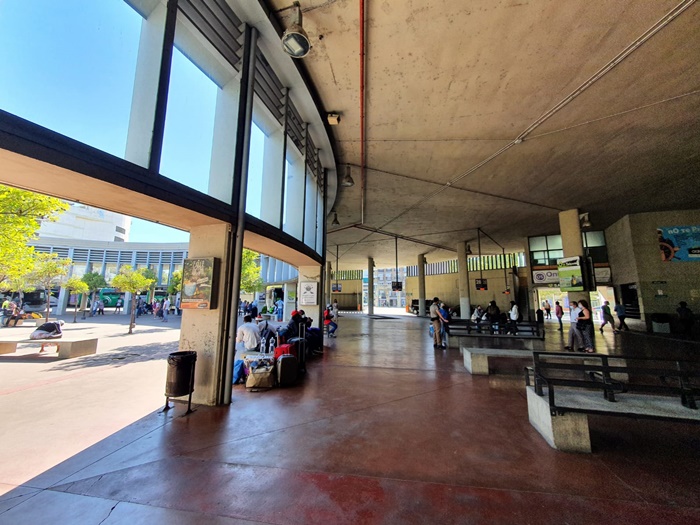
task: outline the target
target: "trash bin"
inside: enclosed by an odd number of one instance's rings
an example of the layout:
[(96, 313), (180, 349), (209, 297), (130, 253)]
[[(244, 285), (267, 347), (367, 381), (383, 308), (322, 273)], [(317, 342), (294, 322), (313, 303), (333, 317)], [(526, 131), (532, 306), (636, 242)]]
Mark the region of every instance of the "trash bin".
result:
[(165, 397), (178, 397), (190, 394), (192, 393), (194, 384), (194, 373), (196, 358), (196, 351), (180, 351), (169, 354), (167, 361), (168, 366), (166, 380)]
[(670, 318), (669, 314), (661, 313), (651, 313), (652, 331), (654, 333), (671, 333), (670, 324)]

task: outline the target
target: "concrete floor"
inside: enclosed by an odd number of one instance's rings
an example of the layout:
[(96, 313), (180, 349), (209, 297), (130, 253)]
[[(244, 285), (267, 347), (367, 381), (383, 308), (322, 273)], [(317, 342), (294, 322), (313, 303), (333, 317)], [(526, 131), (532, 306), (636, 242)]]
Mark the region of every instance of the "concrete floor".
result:
[[(551, 449), (529, 423), (520, 363), (497, 362), (498, 374), (476, 378), (465, 372), (455, 338), (449, 350), (433, 350), (425, 319), (403, 316), (374, 319), (350, 313), (341, 318), (337, 339), (327, 341), (326, 355), (309, 363), (307, 376), (297, 387), (254, 393), (236, 385), (231, 407), (201, 407), (184, 417), (185, 404), (163, 415), (164, 356), (176, 347), (177, 325), (143, 320), (135, 336), (123, 337), (120, 327), (96, 327), (114, 334), (101, 339), (98, 355), (51, 363), (30, 353), (13, 359), (0, 355), (2, 387), (0, 474), (0, 524), (159, 524), (219, 523), (322, 524), (621, 523), (700, 524), (700, 426), (600, 416), (590, 418), (593, 455), (569, 454)], [(596, 331), (599, 350), (699, 354), (700, 347), (640, 334), (602, 335)], [(548, 332), (547, 342), (464, 338), (462, 344), (558, 350), (563, 346), (558, 332)]]

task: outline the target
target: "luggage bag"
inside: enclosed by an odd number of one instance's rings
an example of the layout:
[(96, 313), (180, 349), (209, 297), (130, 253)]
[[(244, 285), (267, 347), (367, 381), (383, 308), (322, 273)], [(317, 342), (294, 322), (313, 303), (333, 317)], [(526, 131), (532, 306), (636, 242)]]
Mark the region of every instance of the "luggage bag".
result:
[(246, 387), (253, 389), (265, 389), (272, 388), (275, 383), (275, 366), (258, 366), (257, 368), (251, 369), (246, 382)]
[(276, 363), (277, 381), (279, 386), (291, 386), (296, 382), (297, 378), (299, 364), (297, 359), (294, 355), (288, 354), (279, 356)]
[(298, 348), (297, 344), (289, 343), (285, 344), (279, 345), (274, 349), (274, 356), (277, 361), (281, 356), (285, 355), (290, 354), (297, 358), (298, 358)]

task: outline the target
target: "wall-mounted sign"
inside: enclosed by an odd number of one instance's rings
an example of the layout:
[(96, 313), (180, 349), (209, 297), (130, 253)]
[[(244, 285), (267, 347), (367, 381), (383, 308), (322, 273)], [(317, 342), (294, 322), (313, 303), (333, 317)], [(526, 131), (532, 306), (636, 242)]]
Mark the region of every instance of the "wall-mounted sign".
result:
[(484, 291), (488, 290), (487, 279), (475, 279), (476, 290)]
[(559, 277), (558, 270), (551, 269), (553, 270), (533, 270), (533, 285), (544, 284), (559, 284)]
[(402, 290), (402, 282), (398, 281), (394, 282), (393, 280), (392, 283), (392, 291), (397, 292), (401, 292)]
[(333, 283), (332, 286), (332, 292), (342, 292), (342, 283)]
[(201, 258), (185, 259), (183, 265), (181, 304), (182, 309), (216, 309), (216, 291), (218, 272), (218, 258), (211, 258)]
[(300, 282), (300, 305), (307, 306), (314, 305), (318, 304), (317, 296), (318, 282)]
[(612, 282), (611, 268), (607, 267), (595, 267), (594, 270), (595, 279), (596, 283), (603, 283), (608, 284)]
[(700, 262), (700, 225), (686, 226), (661, 227), (657, 229), (657, 233), (662, 261), (668, 262), (675, 261), (693, 261)]
[(559, 279), (559, 288), (563, 291), (583, 291), (585, 290), (581, 265), (579, 257), (570, 257), (568, 258), (557, 259)]

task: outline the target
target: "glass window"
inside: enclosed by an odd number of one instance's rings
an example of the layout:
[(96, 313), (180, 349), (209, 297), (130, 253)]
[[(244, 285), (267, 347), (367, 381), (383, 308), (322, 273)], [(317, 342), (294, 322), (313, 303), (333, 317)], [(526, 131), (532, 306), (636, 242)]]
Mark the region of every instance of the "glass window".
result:
[(261, 219), (277, 228), (281, 228), (282, 187), (284, 164), (284, 141), (283, 128), (256, 97), (254, 104), (250, 151), (248, 189), (247, 193), (246, 212)]
[(605, 240), (604, 231), (593, 231), (589, 232), (584, 232), (584, 246), (589, 247), (600, 247), (606, 245)]
[[(125, 155), (136, 73), (143, 17), (122, 0), (64, 0), (58, 1), (36, 0), (2, 0), (0, 7), (0, 108), (45, 127), (121, 158)], [(153, 113), (139, 116), (149, 121), (149, 127), (153, 125)], [(162, 34), (162, 23), (155, 29)]]
[(547, 241), (548, 249), (551, 250), (561, 250), (563, 247), (561, 235), (554, 235), (550, 236), (547, 236)]
[(315, 250), (316, 242), (316, 205), (317, 201), (316, 197), (317, 191), (317, 185), (315, 180), (310, 172), (306, 173), (305, 196), (304, 243)]
[(304, 217), (305, 173), (304, 164), (304, 160), (294, 145), (288, 143), (287, 158), (285, 178), (284, 198), (283, 231), (302, 241), (302, 233)]
[(317, 209), (316, 232), (316, 252), (323, 256), (323, 240), (324, 224), (325, 218), (323, 212), (323, 197), (321, 188), (319, 186), (317, 194)]
[(563, 258), (564, 254), (563, 250), (550, 250), (549, 254), (549, 258), (554, 259)]
[(539, 237), (533, 237), (529, 238), (529, 243), (530, 251), (543, 250), (547, 249), (546, 237), (543, 236)]
[(105, 263), (104, 268), (104, 277), (107, 283), (111, 283), (112, 279), (117, 275), (117, 263)]

